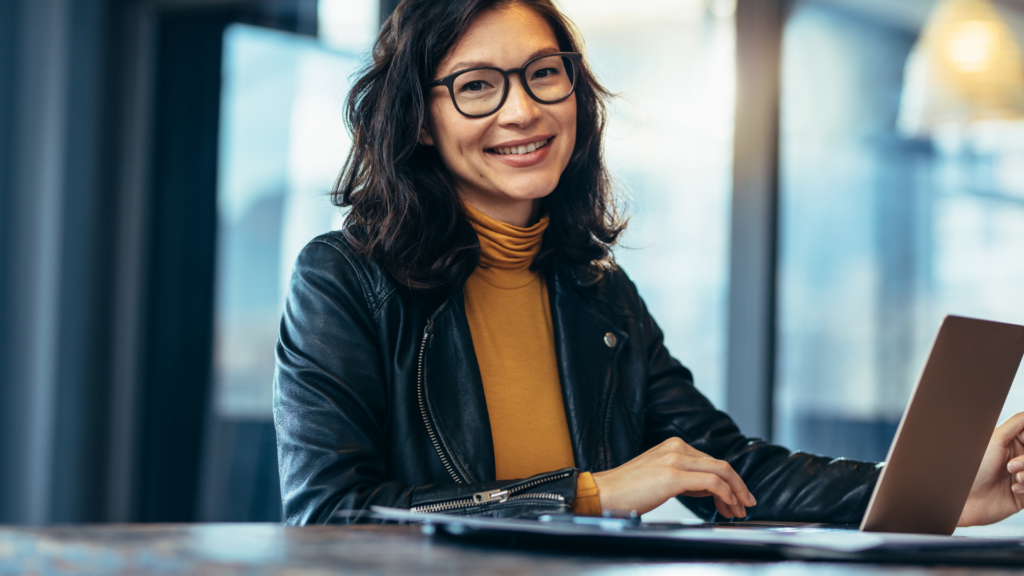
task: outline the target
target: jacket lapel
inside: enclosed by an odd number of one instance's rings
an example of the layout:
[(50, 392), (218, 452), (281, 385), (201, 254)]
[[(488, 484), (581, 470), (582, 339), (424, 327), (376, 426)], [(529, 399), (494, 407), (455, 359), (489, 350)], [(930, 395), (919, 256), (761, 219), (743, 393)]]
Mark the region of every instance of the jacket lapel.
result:
[[(585, 303), (575, 291), (575, 281), (567, 271), (560, 269), (547, 277), (557, 360), (563, 398), (576, 466), (582, 471), (600, 471), (611, 467), (608, 438), (610, 403), (614, 397), (616, 384), (616, 359), (628, 336), (610, 321)], [(437, 438), (458, 474), (468, 483), (489, 482), (496, 478), (493, 443), (482, 381), (465, 312), (463, 296), (461, 292), (446, 300), (430, 319), (431, 336), (424, 351), (424, 395), (429, 416), (437, 430)], [(615, 335), (610, 347), (608, 334)]]
[(423, 359), (424, 394), (430, 418), (436, 427), (438, 438), (459, 474), (469, 483), (489, 482), (495, 480), (495, 464), (492, 438), (483, 386), (464, 306), (462, 292), (450, 297), (432, 316), (429, 322), (431, 335), (426, 346)]
[(556, 350), (563, 396), (576, 465), (581, 471), (600, 471), (611, 467), (608, 438), (609, 426), (609, 404), (612, 400), (617, 382), (615, 366), (619, 350), (624, 346), (627, 334), (585, 303), (574, 289), (574, 279), (566, 270), (559, 268), (550, 276), (549, 289)]

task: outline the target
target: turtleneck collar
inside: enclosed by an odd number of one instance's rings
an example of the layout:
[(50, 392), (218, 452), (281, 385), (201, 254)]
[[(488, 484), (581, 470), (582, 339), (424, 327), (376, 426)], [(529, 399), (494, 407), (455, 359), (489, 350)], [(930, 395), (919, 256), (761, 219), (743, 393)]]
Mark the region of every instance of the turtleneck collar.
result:
[(510, 289), (519, 288), (527, 285), (537, 278), (538, 273), (529, 268), (540, 249), (544, 231), (548, 228), (549, 219), (547, 215), (541, 217), (537, 223), (528, 227), (518, 227), (498, 221), (475, 209), (467, 203), (463, 202), (464, 208), (470, 222), (477, 232), (481, 248), (480, 261), (474, 275), (499, 288)]

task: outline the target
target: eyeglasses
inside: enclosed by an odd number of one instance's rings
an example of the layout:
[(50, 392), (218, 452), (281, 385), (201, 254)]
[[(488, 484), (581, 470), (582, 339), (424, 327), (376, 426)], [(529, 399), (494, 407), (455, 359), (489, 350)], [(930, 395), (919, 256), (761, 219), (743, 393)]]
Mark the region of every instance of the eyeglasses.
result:
[(541, 104), (555, 104), (568, 98), (574, 91), (581, 54), (572, 52), (560, 52), (540, 56), (530, 60), (521, 68), (504, 70), (496, 67), (480, 67), (461, 70), (424, 86), (428, 88), (443, 86), (447, 87), (455, 108), (463, 115), (472, 118), (485, 117), (498, 111), (506, 100), (509, 90), (509, 75), (518, 74), (528, 95)]

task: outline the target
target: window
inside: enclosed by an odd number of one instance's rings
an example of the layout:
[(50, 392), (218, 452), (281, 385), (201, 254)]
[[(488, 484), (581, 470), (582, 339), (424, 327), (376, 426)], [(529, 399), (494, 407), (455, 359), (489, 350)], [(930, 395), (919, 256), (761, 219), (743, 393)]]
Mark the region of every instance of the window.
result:
[(314, 237), (341, 226), (342, 214), (330, 201), (330, 191), (351, 145), (341, 116), (351, 77), (357, 70), (377, 27), (377, 5), (373, 1), (338, 12), (338, 2), (321, 2), (323, 40), (246, 25), (232, 25), (224, 33), (217, 203), (218, 231), (214, 317), (213, 408), (206, 434), (200, 519), (207, 520), (279, 520), (280, 497), (272, 412), (272, 398), (277, 334), (293, 266), (300, 249)]
[[(1024, 174), (1020, 169), (1024, 131), (1019, 123), (979, 126), (960, 136), (911, 141), (896, 132), (905, 61), (918, 32), (817, 2), (798, 2), (791, 14), (784, 35), (781, 164), (781, 214), (779, 352), (775, 437), (786, 446), (830, 455), (883, 460), (942, 318), (949, 313), (1024, 324)], [(1019, 374), (1002, 416), (1024, 410), (1024, 381)]]
[(330, 50), (310, 38), (237, 24), (226, 31), (225, 43), (218, 211), (219, 248), (217, 270), (215, 347), (215, 404), (218, 414), (230, 418), (270, 420), (275, 356), (266, 352), (274, 348), (293, 263), (302, 247), (315, 236), (340, 226), (341, 214), (330, 203), (329, 192), (351, 145), (341, 115), (349, 79), (358, 67), (358, 54)]
[(626, 195), (630, 226), (614, 255), (630, 275), (665, 334), (666, 347), (693, 372), (697, 385), (717, 406), (724, 406), (728, 258), (735, 73), (734, 2), (685, 1), (628, 3), (587, 0), (562, 0), (559, 4), (580, 29), (586, 43), (587, 57), (599, 80), (617, 96), (611, 109), (605, 154), (611, 172)]

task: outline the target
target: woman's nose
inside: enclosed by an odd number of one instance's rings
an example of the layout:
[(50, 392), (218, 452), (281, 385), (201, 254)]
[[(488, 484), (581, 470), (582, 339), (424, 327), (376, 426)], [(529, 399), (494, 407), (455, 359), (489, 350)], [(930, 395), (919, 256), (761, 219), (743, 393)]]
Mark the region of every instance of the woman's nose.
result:
[(503, 124), (527, 126), (541, 116), (540, 104), (529, 95), (519, 76), (509, 77), (509, 93), (505, 103), (499, 111), (499, 122)]

